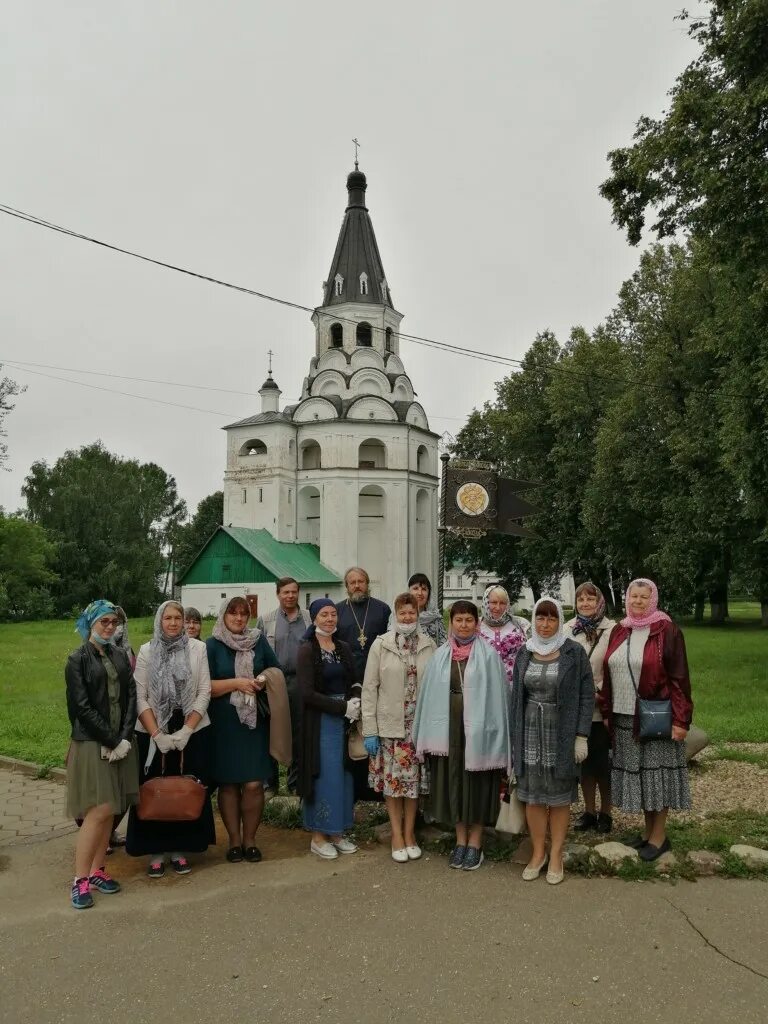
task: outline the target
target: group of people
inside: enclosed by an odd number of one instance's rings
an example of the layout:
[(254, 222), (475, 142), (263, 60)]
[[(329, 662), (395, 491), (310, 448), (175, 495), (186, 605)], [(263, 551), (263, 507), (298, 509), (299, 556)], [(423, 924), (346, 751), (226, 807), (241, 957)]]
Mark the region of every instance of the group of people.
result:
[[(476, 870), (483, 862), (483, 830), (496, 824), (502, 799), (513, 793), (524, 806), (533, 849), (522, 879), (562, 882), (564, 844), (580, 781), (585, 807), (574, 828), (611, 831), (611, 806), (644, 814), (644, 829), (630, 842), (648, 862), (668, 850), (667, 811), (691, 807), (683, 743), (693, 714), (683, 635), (658, 604), (657, 588), (649, 579), (636, 579), (626, 589), (626, 615), (618, 624), (607, 617), (600, 588), (585, 582), (576, 590), (576, 615), (565, 623), (560, 602), (547, 596), (535, 602), (531, 622), (514, 615), (504, 587), (488, 587), (480, 609), (464, 599), (451, 605), (447, 632), (426, 575), (416, 572), (391, 607), (371, 595), (367, 571), (355, 566), (345, 576), (347, 599), (338, 603), (323, 597), (301, 610), (299, 584), (289, 577), (277, 581), (278, 607), (249, 630), (250, 607), (242, 596), (224, 601), (210, 639), (200, 641), (200, 613), (168, 600), (156, 612), (153, 635), (132, 664), (130, 648), (114, 639), (128, 628), (122, 608), (102, 599), (89, 604), (76, 624), (84, 644), (68, 658), (65, 675), (72, 741), (68, 758), (68, 808), (82, 822), (76, 845), (72, 904), (79, 910), (93, 905), (92, 892), (115, 893), (121, 888), (104, 867), (115, 820), (129, 810), (126, 849), (132, 856), (147, 856), (149, 876), (190, 872), (189, 856), (215, 843), (212, 792), (228, 836), (227, 861), (261, 861), (256, 841), (267, 788), (279, 786), (279, 764), (286, 767), (288, 789), (299, 796), (312, 854), (329, 861), (358, 850), (350, 837), (356, 800), (383, 799), (391, 822), (391, 859), (401, 864), (421, 858), (415, 827), (420, 805), (426, 819), (454, 828), (456, 841), (448, 860), (451, 869)], [(176, 775), (193, 775), (206, 789), (202, 809), (196, 820), (164, 821), (142, 812), (141, 782)], [(669, 701), (672, 722), (670, 734), (641, 741), (639, 707), (647, 700)]]

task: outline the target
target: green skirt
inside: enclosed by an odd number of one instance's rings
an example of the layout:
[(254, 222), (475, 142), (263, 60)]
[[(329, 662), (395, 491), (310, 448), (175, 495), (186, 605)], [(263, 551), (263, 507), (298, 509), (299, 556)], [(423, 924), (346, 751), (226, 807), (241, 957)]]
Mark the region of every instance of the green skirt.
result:
[(67, 815), (73, 818), (83, 818), (90, 808), (108, 803), (114, 816), (124, 814), (128, 807), (138, 802), (139, 778), (137, 747), (134, 739), (130, 753), (121, 760), (112, 764), (100, 757), (101, 745), (95, 741), (72, 741), (67, 761)]
[(463, 719), (463, 694), (452, 691), (450, 697), (449, 751), (448, 757), (431, 755), (428, 759), (429, 765), (430, 791), (425, 803), (425, 812), (434, 820), (445, 825), (465, 824), (495, 826), (498, 816), (500, 804), (500, 789), (503, 773), (501, 769), (467, 772), (464, 765), (465, 753), (465, 737)]

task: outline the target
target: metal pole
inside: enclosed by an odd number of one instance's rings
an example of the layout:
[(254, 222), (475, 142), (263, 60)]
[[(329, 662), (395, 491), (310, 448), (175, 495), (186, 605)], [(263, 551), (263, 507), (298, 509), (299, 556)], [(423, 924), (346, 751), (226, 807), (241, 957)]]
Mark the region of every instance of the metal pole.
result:
[(440, 519), (438, 529), (438, 541), (439, 545), (438, 556), (438, 577), (437, 598), (438, 610), (442, 615), (443, 609), (443, 600), (445, 565), (445, 532), (447, 489), (447, 471), (450, 455), (445, 453), (440, 456), (442, 464), (441, 478)]

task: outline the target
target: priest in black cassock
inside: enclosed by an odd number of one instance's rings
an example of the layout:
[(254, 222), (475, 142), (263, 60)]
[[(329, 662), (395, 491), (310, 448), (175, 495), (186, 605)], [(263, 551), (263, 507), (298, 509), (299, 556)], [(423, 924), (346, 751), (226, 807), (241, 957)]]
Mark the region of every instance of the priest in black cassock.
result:
[[(348, 597), (336, 605), (338, 614), (337, 637), (350, 645), (355, 665), (356, 680), (362, 683), (369, 651), (374, 640), (388, 631), (391, 609), (385, 602), (370, 596), (370, 581), (368, 573), (360, 567), (351, 567), (345, 574), (344, 581)], [(381, 801), (381, 795), (373, 792), (368, 785), (368, 760), (355, 762), (352, 769), (356, 800)]]
[(347, 570), (344, 579), (348, 597), (336, 605), (338, 616), (337, 637), (350, 645), (359, 679), (362, 682), (369, 652), (374, 640), (388, 631), (391, 609), (386, 603), (369, 595), (370, 582), (368, 574), (363, 568), (354, 567)]

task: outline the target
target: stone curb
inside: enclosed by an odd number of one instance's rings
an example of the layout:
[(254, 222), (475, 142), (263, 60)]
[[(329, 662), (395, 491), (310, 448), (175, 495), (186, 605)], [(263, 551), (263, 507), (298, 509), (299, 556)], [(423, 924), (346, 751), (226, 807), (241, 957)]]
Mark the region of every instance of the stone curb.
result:
[(16, 758), (0, 755), (0, 768), (13, 772), (17, 772), (29, 777), (40, 778), (44, 781), (54, 781), (62, 784), (66, 782), (66, 769), (52, 767), (46, 771), (42, 766)]

